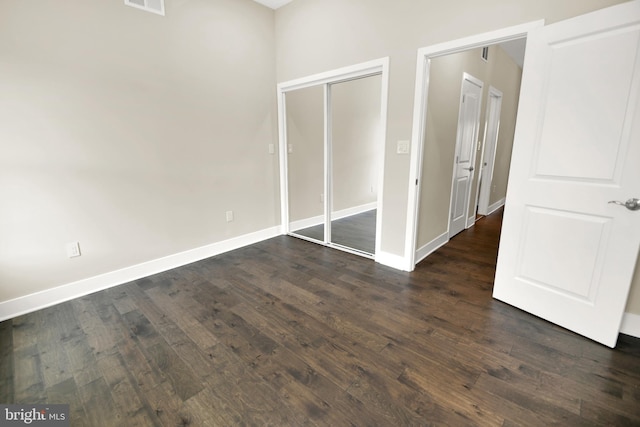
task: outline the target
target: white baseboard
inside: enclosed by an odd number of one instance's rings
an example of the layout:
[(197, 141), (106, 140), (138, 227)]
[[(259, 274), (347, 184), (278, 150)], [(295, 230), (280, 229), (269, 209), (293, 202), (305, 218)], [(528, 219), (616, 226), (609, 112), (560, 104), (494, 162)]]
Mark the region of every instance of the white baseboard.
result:
[(415, 257), (416, 264), (423, 260), (429, 255), (444, 245), (449, 241), (448, 232), (445, 232), (417, 250)]
[(270, 228), (186, 251), (103, 274), (14, 299), (0, 302), (0, 321), (6, 320), (96, 292), (185, 265), (265, 240), (280, 235), (281, 231), (279, 226)]
[(377, 202), (373, 202), (366, 204), (362, 205), (337, 211), (332, 214), (332, 220), (336, 220), (363, 213), (377, 208)]
[(412, 271), (413, 267), (409, 265), (408, 261), (405, 257), (389, 253), (388, 252), (378, 251), (375, 255), (375, 261), (381, 264), (398, 270), (407, 271)]
[[(351, 216), (363, 213), (377, 208), (377, 202), (370, 203), (334, 212), (332, 216), (332, 220), (342, 219)], [(291, 222), (290, 227), (291, 232), (319, 225), (324, 223), (324, 215), (316, 216)]]
[(325, 223), (324, 222), (324, 215), (316, 216), (295, 221), (291, 222), (289, 228), (290, 232), (293, 232), (311, 227)]
[(487, 215), (489, 215), (493, 213), (503, 206), (505, 205), (505, 198), (502, 199), (488, 206), (488, 211)]
[(632, 336), (640, 339), (640, 315), (638, 314), (630, 313), (626, 312), (628, 313), (624, 313), (620, 329), (620, 333)]

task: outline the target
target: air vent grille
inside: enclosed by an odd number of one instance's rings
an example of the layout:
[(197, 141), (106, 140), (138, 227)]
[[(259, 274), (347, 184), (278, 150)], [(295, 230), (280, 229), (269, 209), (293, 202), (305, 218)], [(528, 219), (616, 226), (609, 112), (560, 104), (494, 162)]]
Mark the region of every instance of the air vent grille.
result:
[(164, 16), (165, 15), (164, 4), (164, 0), (124, 0), (125, 5), (131, 6), (136, 8), (157, 14)]

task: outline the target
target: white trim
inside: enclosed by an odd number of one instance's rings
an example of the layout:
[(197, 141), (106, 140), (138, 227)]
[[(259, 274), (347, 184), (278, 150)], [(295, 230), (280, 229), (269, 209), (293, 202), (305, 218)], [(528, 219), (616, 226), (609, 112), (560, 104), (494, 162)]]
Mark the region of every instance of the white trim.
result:
[(14, 299), (0, 302), (0, 321), (9, 319), (96, 292), (179, 267), (268, 239), (281, 234), (278, 226), (262, 230), (164, 257), (103, 274)]
[(490, 215), (505, 205), (505, 203), (506, 199), (504, 197), (496, 202), (490, 205), (489, 204), (488, 210), (486, 215)]
[(289, 233), (295, 233), (296, 231), (311, 227), (313, 227), (324, 223), (325, 215), (318, 215), (316, 216), (307, 218), (291, 222), (289, 226)]
[(636, 314), (627, 312), (624, 313), (620, 329), (620, 333), (632, 336), (640, 339), (640, 314)]
[(339, 211), (333, 212), (332, 216), (332, 220), (342, 219), (348, 217), (374, 210), (377, 208), (377, 202), (374, 202), (366, 204), (350, 208), (347, 208)]
[(444, 245), (449, 242), (448, 231), (447, 231), (420, 248), (416, 252), (416, 264), (423, 260), (429, 255)]
[[(334, 212), (332, 216), (332, 220), (336, 220), (360, 214), (377, 208), (377, 202), (370, 203)], [(306, 228), (322, 224), (324, 223), (324, 215), (320, 215), (311, 217), (291, 222), (290, 227), (290, 232), (294, 232)]]
[(412, 271), (408, 269), (409, 265), (406, 263), (406, 259), (405, 257), (389, 253), (388, 252), (378, 251), (375, 255), (375, 261), (381, 264), (398, 270), (407, 271)]
[[(376, 253), (380, 253), (383, 209), (384, 168), (386, 152), (387, 113), (389, 76), (389, 57), (379, 59), (337, 69), (277, 84), (278, 122), (279, 126), (280, 176), (281, 224), (283, 235), (292, 232), (289, 222), (288, 181), (286, 114), (286, 105), (285, 94), (290, 91), (320, 85), (325, 85), (325, 111), (327, 111), (330, 94), (327, 85), (331, 84), (374, 75), (381, 74), (381, 123), (379, 137), (380, 164), (379, 166), (377, 211), (376, 226), (376, 238), (375, 247)], [(328, 212), (329, 196), (325, 190), (325, 211)], [(328, 127), (331, 123), (325, 122), (325, 135)], [(330, 236), (323, 242), (326, 246), (330, 241)], [(325, 112), (325, 120), (329, 116)]]
[(405, 241), (405, 253), (406, 263), (411, 266), (410, 272), (415, 267), (418, 212), (420, 188), (421, 184), (419, 180), (422, 172), (422, 158), (425, 123), (428, 101), (427, 97), (430, 74), (430, 58), (441, 56), (491, 44), (499, 43), (526, 37), (530, 31), (544, 26), (544, 20), (540, 20), (477, 35), (418, 49), (417, 54), (416, 77), (414, 99), (413, 120), (411, 146), (407, 215)]

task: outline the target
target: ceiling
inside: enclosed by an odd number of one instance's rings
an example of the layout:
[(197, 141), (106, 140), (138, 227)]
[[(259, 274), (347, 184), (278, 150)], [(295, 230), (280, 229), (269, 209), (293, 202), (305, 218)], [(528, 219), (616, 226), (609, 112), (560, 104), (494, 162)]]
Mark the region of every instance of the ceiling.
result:
[(277, 9), (289, 3), (294, 0), (253, 0), (268, 7), (273, 9)]
[(526, 38), (520, 39), (502, 43), (499, 46), (506, 51), (509, 56), (522, 68), (523, 67), (524, 57), (526, 45)]

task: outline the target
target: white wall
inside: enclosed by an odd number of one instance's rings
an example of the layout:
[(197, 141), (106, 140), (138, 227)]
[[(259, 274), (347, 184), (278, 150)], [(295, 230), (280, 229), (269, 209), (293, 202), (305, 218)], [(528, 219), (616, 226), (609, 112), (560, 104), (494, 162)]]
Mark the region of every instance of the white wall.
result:
[[(125, 6), (122, 1), (84, 0), (3, 0), (0, 4), (0, 288), (0, 302), (277, 225), (279, 221), (277, 156), (268, 154), (268, 143), (276, 143), (274, 12), (250, 0), (166, 0), (165, 18)], [(68, 260), (65, 251), (65, 243), (79, 240), (83, 256)], [(228, 223), (224, 220), (226, 210), (234, 210), (235, 221)]]

